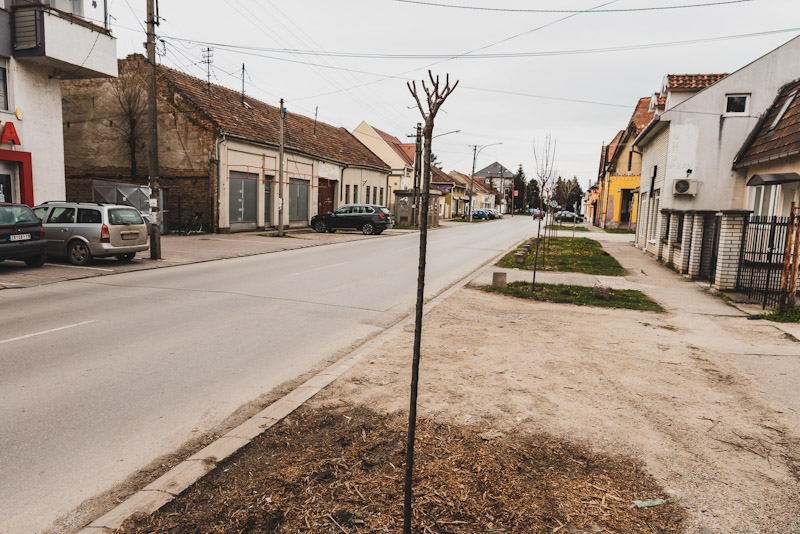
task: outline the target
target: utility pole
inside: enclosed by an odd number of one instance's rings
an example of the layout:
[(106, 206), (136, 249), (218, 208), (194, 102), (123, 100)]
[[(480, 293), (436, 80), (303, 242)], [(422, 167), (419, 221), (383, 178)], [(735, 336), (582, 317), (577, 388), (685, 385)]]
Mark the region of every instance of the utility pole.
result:
[(418, 226), (418, 220), (417, 222), (419, 210), (418, 205), (420, 198), (420, 192), (419, 190), (420, 182), (422, 151), (422, 128), (421, 123), (417, 123), (416, 132), (416, 136), (414, 178), (412, 210), (412, 226)]
[(278, 226), (278, 236), (283, 238), (284, 232), (283, 214), (284, 204), (284, 173), (283, 169), (284, 153), (284, 116), (285, 112), (283, 99), (281, 99), (280, 104), (279, 117), (280, 115), (279, 126), (279, 167), (278, 171), (279, 181), (279, 189)]
[(147, 91), (149, 134), (149, 156), (148, 160), (150, 187), (150, 203), (151, 211), (154, 215), (151, 229), (150, 258), (156, 260), (161, 259), (160, 209), (159, 200), (160, 193), (158, 171), (158, 150), (157, 117), (155, 58), (155, 26), (157, 22), (155, 18), (155, 0), (147, 0), (147, 39), (146, 44), (148, 64), (148, 80)]
[(477, 145), (473, 145), (473, 160), (472, 171), (470, 177), (470, 182), (469, 205), (468, 211), (469, 213), (468, 218), (469, 222), (472, 222), (472, 215), (473, 207), (472, 209), (473, 198), (474, 176), (477, 154)]

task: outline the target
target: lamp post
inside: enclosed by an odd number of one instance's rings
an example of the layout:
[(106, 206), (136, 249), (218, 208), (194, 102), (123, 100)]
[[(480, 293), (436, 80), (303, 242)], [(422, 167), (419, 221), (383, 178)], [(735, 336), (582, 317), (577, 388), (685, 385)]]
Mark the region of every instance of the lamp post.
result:
[(470, 188), (469, 195), (468, 218), (469, 222), (472, 222), (472, 213), (473, 209), (472, 204), (473, 196), (474, 180), (474, 176), (475, 168), (477, 157), (483, 149), (493, 146), (500, 145), (503, 143), (501, 142), (481, 146), (477, 145), (471, 145), (473, 148), (473, 160), (472, 171), (470, 177)]

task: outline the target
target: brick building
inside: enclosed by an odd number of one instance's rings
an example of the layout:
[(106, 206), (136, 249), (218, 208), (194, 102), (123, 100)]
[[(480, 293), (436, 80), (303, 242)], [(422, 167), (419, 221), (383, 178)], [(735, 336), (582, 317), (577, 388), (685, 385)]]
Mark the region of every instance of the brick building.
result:
[[(236, 92), (160, 65), (157, 69), (158, 135), (159, 172), (165, 221), (173, 229), (180, 228), (194, 213), (201, 213), (207, 225), (217, 232), (240, 231), (277, 226), (279, 210), (278, 165), (280, 116), (278, 108)], [(143, 185), (148, 184), (145, 102), (146, 59), (137, 53), (119, 61), (119, 79), (70, 81), (63, 83), (64, 135), (68, 200), (90, 200), (100, 180)], [(339, 205), (352, 202), (386, 203), (390, 168), (346, 130), (289, 112), (285, 114), (284, 191), (283, 222), (286, 227), (308, 226), (311, 217), (321, 211), (331, 211)]]

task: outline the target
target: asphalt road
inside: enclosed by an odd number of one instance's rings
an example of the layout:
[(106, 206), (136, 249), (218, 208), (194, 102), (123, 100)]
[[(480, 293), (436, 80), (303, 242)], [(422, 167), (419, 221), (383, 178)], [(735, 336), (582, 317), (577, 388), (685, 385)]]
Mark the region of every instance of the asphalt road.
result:
[[(173, 451), (192, 438), (215, 427), (240, 406), (307, 371), (342, 348), (388, 326), (414, 309), (419, 241), (417, 233), (256, 256), (110, 276), (0, 292), (0, 533), (25, 534), (39, 532), (92, 496), (108, 490), (156, 458)], [(490, 223), (466, 224), (429, 232), (426, 295), (432, 295), (475, 270), (478, 266), (536, 232), (530, 217), (516, 217)]]

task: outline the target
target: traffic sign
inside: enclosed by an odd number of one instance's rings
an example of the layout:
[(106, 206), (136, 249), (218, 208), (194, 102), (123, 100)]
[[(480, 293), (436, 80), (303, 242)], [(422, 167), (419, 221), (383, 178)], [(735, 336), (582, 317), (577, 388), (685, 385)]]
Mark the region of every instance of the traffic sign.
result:
[(551, 200), (550, 206), (553, 208), (556, 208), (558, 204), (557, 203), (555, 200)]

